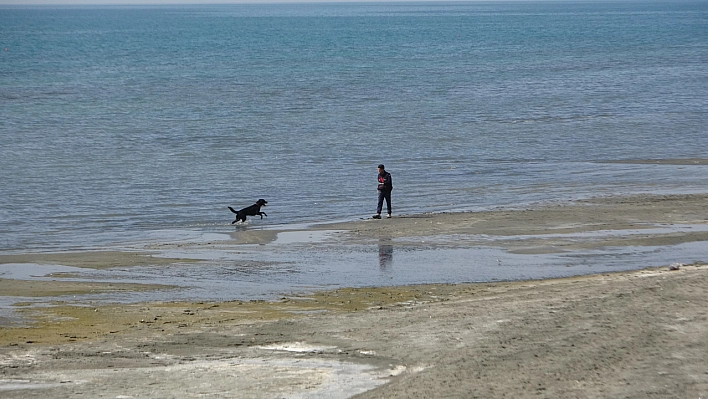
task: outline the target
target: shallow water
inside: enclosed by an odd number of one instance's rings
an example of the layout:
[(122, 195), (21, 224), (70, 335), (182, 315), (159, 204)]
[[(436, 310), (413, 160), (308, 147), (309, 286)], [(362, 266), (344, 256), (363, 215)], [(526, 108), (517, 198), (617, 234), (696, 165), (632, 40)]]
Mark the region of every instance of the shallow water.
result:
[[(161, 250), (161, 256), (175, 258), (187, 256), (204, 261), (196, 263), (176, 263), (172, 265), (94, 270), (62, 266), (15, 264), (0, 265), (0, 277), (21, 279), (117, 282), (172, 285), (177, 288), (150, 292), (115, 293), (69, 296), (71, 302), (166, 300), (222, 300), (276, 299), (280, 297), (342, 287), (355, 287), (443, 283), (486, 282), (494, 281), (540, 279), (629, 270), (680, 263), (688, 264), (705, 259), (708, 243), (701, 242), (661, 247), (616, 247), (549, 254), (514, 254), (500, 247), (454, 245), (454, 240), (449, 247), (437, 247), (436, 241), (450, 241), (451, 237), (430, 237), (414, 246), (397, 240), (384, 240), (369, 244), (344, 245), (336, 239), (337, 231), (283, 232), (272, 243), (261, 245), (244, 245), (220, 247), (217, 241), (210, 246), (189, 244), (187, 248)], [(663, 233), (689, 228), (689, 226), (679, 226), (674, 229), (667, 227), (656, 230)], [(642, 234), (646, 231), (626, 231), (625, 235)]]

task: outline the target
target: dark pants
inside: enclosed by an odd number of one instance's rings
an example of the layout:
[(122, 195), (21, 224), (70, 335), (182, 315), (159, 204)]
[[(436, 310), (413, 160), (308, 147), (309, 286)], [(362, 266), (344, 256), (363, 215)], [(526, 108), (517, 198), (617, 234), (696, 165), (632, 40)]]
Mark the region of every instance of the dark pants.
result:
[(384, 198), (386, 201), (388, 213), (389, 214), (391, 214), (391, 190), (379, 190), (378, 193), (378, 197), (377, 214), (380, 214), (382, 210)]

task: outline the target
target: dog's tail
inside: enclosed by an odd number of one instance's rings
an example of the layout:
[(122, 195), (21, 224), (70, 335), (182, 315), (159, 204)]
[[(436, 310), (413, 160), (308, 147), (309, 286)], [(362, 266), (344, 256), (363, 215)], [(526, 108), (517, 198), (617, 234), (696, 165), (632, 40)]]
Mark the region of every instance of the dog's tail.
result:
[(238, 214), (238, 211), (234, 210), (232, 207), (228, 206), (228, 209), (232, 212), (236, 214)]

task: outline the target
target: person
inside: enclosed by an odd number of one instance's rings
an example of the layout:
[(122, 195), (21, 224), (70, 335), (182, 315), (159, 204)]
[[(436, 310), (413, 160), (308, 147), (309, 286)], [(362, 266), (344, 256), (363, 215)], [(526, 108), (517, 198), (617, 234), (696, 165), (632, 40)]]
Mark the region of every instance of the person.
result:
[(381, 219), (381, 213), (383, 206), (383, 201), (386, 200), (388, 215), (387, 213), (387, 218), (391, 218), (392, 209), (391, 204), (391, 192), (393, 188), (392, 183), (392, 178), (390, 173), (386, 171), (384, 165), (380, 164), (378, 167), (378, 196), (377, 213), (372, 217), (376, 219)]

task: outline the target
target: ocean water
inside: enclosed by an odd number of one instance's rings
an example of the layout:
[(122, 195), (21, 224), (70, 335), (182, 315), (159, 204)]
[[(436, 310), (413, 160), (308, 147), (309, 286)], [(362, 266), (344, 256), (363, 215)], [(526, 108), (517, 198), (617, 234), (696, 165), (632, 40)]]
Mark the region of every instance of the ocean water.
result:
[(266, 198), (268, 218), (251, 220), (248, 228), (268, 228), (370, 217), (376, 206), (376, 165), (384, 162), (394, 178), (394, 214), (516, 207), (600, 195), (640, 193), (705, 192), (708, 182), (705, 166), (610, 163), (619, 160), (670, 158), (705, 158), (708, 147), (708, 1), (526, 1), (510, 2), (289, 4), (262, 5), (39, 7), (0, 6), (0, 253), (65, 250), (139, 241), (157, 232), (227, 233), (234, 229), (227, 205), (240, 208)]

